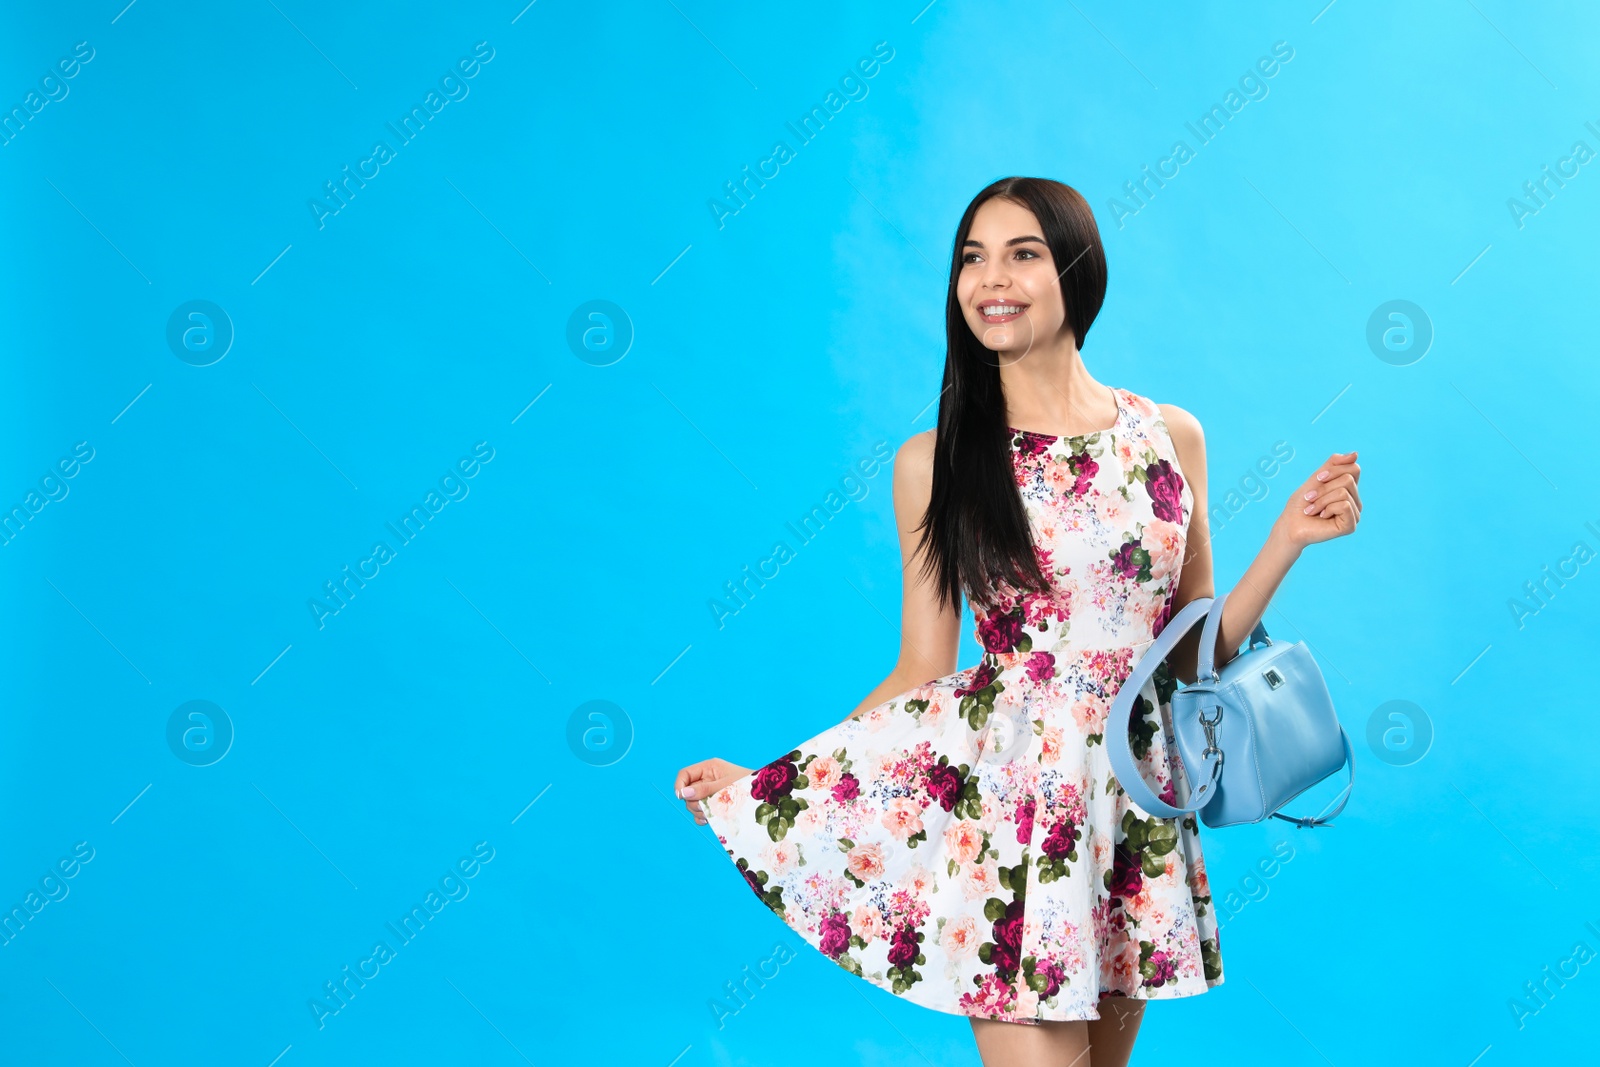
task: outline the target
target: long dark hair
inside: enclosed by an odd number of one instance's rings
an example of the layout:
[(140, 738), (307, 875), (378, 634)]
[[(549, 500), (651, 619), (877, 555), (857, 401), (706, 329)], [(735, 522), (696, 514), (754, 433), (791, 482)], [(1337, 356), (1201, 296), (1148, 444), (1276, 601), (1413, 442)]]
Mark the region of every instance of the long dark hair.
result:
[(1003, 197), (1031, 210), (1041, 224), (1043, 238), (1061, 272), (1059, 278), (1067, 328), (1072, 330), (1079, 350), (1103, 302), (1108, 277), (1104, 252), (1091, 207), (1075, 189), (1051, 179), (1007, 176), (977, 193), (960, 219), (953, 245), (946, 308), (947, 353), (939, 404), (930, 503), (920, 525), (924, 576), (936, 576), (940, 603), (960, 607), (963, 588), (977, 604), (993, 604), (1001, 582), (1017, 590), (1047, 591), (1049, 583), (1040, 567), (1014, 477), (998, 358), (973, 334), (958, 300), (957, 283), (963, 266), (964, 248), (977, 209), (993, 197)]

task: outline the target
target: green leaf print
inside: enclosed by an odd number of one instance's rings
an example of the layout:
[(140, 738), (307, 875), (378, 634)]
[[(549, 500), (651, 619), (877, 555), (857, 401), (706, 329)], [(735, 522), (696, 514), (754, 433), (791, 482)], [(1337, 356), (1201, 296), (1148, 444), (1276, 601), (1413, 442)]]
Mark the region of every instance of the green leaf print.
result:
[(1157, 665), (1153, 674), (1157, 695), (1158, 703), (1165, 705), (1170, 703), (1173, 695), (1179, 687), (1179, 683), (1171, 671), (1169, 663), (1164, 659)]
[(984, 911), (985, 917), (992, 922), (996, 922), (1004, 918), (1006, 911), (1006, 904), (998, 898), (991, 897), (986, 900)]
[(1148, 701), (1141, 694), (1135, 697), (1130, 718), (1131, 730), (1129, 745), (1136, 760), (1143, 759), (1152, 750), (1153, 740), (1159, 728), (1159, 724), (1151, 719)]
[(1147, 835), (1148, 847), (1152, 853), (1158, 856), (1165, 856), (1177, 847), (1179, 840), (1179, 832), (1172, 820), (1159, 819), (1151, 821)]

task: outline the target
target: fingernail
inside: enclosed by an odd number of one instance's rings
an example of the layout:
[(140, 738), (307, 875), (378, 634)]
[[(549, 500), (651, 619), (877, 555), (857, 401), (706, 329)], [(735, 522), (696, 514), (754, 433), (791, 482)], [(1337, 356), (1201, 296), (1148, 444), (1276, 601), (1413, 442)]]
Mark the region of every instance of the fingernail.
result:
[(694, 791), (693, 787), (684, 787), (680, 792), (680, 797), (687, 799), (694, 797)]
[(1308, 501), (1315, 500), (1318, 491), (1312, 490), (1306, 492), (1304, 495), (1304, 499)]
[(1311, 504), (1306, 506), (1303, 510), (1303, 512), (1308, 514), (1316, 510), (1316, 504)]
[(1329, 476), (1329, 472), (1326, 470), (1322, 470), (1316, 476), (1318, 480), (1326, 480)]

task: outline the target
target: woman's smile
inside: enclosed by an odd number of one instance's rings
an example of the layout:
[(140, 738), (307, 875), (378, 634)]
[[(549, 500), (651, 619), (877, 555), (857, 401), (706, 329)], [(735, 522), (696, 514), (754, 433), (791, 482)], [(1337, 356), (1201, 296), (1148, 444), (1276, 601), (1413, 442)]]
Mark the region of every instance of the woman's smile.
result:
[(981, 301), (978, 305), (979, 315), (985, 323), (994, 324), (1008, 323), (1019, 317), (1030, 305), (1022, 302), (1001, 298), (992, 298)]

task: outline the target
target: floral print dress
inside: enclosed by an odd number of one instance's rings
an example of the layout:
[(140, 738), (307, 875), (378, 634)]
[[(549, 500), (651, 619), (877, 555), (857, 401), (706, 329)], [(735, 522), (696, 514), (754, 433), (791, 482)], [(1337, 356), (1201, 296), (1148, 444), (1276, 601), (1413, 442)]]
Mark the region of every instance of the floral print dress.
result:
[[(1015, 1022), (1097, 1019), (1101, 996), (1159, 999), (1198, 995), (1223, 981), (1219, 939), (1195, 818), (1155, 818), (1129, 800), (1110, 767), (1104, 730), (1112, 699), (1172, 612), (1193, 501), (1159, 408), (1145, 397), (1118, 388), (1118, 419), (1111, 429), (1068, 438), (1011, 430), (1014, 473), (1038, 558), (1053, 588), (1043, 595), (1002, 586), (998, 603), (974, 607), (981, 663), (907, 691), (816, 736), (706, 799), (706, 817), (752, 892), (807, 942), (855, 975), (912, 1002), (938, 1011)], [(1145, 685), (1134, 707), (1130, 740), (1145, 780), (1170, 804), (1188, 795), (1188, 782), (1173, 771), (1170, 697), (1177, 684), (1163, 665)]]

